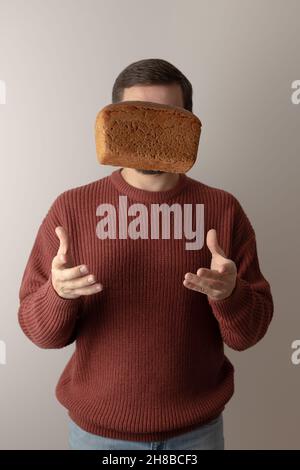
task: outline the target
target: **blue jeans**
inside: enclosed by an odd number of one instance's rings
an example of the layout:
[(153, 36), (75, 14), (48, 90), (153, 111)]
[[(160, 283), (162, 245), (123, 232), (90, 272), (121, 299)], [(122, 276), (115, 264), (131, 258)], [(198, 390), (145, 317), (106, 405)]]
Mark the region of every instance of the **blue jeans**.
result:
[(222, 412), (219, 416), (208, 423), (200, 426), (191, 431), (175, 436), (163, 441), (136, 441), (113, 439), (89, 433), (81, 428), (69, 418), (69, 445), (71, 450), (214, 450), (224, 450), (223, 421)]

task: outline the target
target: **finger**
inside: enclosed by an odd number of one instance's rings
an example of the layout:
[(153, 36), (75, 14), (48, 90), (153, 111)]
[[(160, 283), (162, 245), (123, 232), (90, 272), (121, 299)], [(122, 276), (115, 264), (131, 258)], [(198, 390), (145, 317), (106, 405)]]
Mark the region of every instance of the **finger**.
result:
[(218, 242), (217, 235), (217, 233), (215, 229), (210, 229), (207, 233), (206, 244), (210, 251), (213, 256), (219, 255), (225, 258), (226, 258), (226, 255), (222, 248), (220, 246)]
[(79, 265), (74, 267), (61, 269), (59, 267), (59, 270), (57, 274), (57, 280), (62, 281), (66, 281), (83, 277), (84, 275), (88, 274), (88, 269), (86, 265)]
[(53, 258), (52, 263), (52, 269), (63, 270), (71, 267), (71, 261), (67, 255), (63, 254), (58, 254)]
[[(91, 274), (86, 275), (86, 276), (74, 279), (73, 280), (63, 281), (62, 284), (63, 289), (64, 293), (73, 293), (73, 290), (91, 285), (96, 283), (96, 279), (95, 275)], [(102, 287), (102, 286), (99, 282), (98, 284)]]
[(100, 284), (95, 284), (95, 285), (88, 287), (84, 287), (72, 290), (72, 294), (77, 295), (90, 295), (95, 294), (103, 290), (103, 286), (99, 285)]
[(223, 278), (222, 273), (219, 272), (215, 270), (204, 268), (199, 268), (197, 271), (197, 276), (201, 277), (202, 278), (206, 278), (219, 280), (223, 280)]
[(226, 274), (230, 274), (235, 273), (237, 269), (235, 264), (232, 260), (228, 260), (227, 262), (222, 263), (218, 269), (219, 273), (222, 275)]
[(221, 275), (232, 273), (232, 266), (228, 264), (223, 263), (225, 264), (222, 264), (219, 268), (218, 266), (218, 271), (220, 274)]
[(63, 254), (66, 255), (68, 251), (69, 246), (68, 239), (68, 235), (65, 229), (61, 226), (57, 226), (55, 229), (56, 235), (58, 236), (60, 243), (59, 248), (57, 254), (59, 255)]
[(202, 286), (202, 285), (196, 284), (185, 279), (184, 278), (183, 285), (191, 290), (192, 290), (208, 295), (212, 297), (217, 297), (219, 294), (220, 296), (220, 291), (215, 289), (210, 289), (212, 288)]
[(192, 273), (187, 273), (185, 276), (185, 280), (190, 284), (197, 288), (201, 291), (200, 287), (201, 288), (205, 289), (205, 291), (210, 290), (220, 290), (225, 289), (226, 285), (225, 281), (221, 281), (217, 279), (212, 278), (200, 278), (199, 276)]

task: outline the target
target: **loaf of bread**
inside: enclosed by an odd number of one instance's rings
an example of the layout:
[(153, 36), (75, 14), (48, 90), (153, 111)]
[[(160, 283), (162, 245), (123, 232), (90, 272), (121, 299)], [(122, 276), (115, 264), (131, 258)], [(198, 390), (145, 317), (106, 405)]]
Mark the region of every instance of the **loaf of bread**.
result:
[(185, 173), (192, 167), (196, 160), (201, 130), (201, 120), (191, 112), (181, 107), (160, 104), (147, 101), (125, 101), (107, 105), (97, 114), (95, 128), (96, 151), (98, 160), (100, 164), (149, 170), (158, 170), (175, 173)]

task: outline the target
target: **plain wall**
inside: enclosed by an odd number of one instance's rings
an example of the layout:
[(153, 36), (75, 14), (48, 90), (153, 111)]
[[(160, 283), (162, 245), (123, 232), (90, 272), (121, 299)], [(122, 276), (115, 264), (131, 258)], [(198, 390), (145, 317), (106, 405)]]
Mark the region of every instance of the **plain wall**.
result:
[(130, 63), (140, 59), (155, 57), (166, 59), (182, 70), (194, 86), (194, 111), (200, 118), (203, 125), (197, 162), (188, 175), (210, 185), (227, 190), (239, 199), (255, 229), (261, 270), (271, 285), (275, 306), (274, 318), (264, 339), (254, 347), (242, 352), (225, 349), (235, 368), (235, 395), (227, 405), (224, 415), (226, 449), (299, 449), (300, 393), (300, 367), (291, 363), (291, 342), (300, 338), (299, 291), (299, 195), (300, 105), (291, 103), (292, 82), (300, 78), (299, 18), (300, 1), (256, 0), (186, 0), (148, 1), (56, 0), (0, 1), (0, 80), (5, 80), (7, 92), (6, 104), (0, 105), (1, 207), (1, 293), (0, 340), (5, 341), (7, 364), (0, 366), (0, 449), (67, 449), (67, 412), (55, 399), (54, 388), (74, 345), (60, 350), (41, 350), (25, 337), (17, 321), (18, 293), (23, 272), (39, 226), (49, 207), (60, 192), (109, 175), (116, 168), (97, 164), (93, 130), (96, 113), (111, 100), (112, 85), (119, 72)]

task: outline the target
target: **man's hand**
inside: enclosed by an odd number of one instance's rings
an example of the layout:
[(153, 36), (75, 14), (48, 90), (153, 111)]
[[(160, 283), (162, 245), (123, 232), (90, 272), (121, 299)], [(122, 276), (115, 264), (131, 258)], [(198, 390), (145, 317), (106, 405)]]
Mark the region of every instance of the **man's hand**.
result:
[(211, 300), (223, 300), (231, 295), (236, 285), (237, 269), (234, 261), (227, 258), (224, 252), (218, 243), (216, 231), (215, 229), (210, 229), (207, 234), (206, 243), (212, 255), (211, 264), (211, 269), (201, 268), (197, 269), (197, 274), (189, 273), (185, 273), (185, 278), (183, 282), (184, 286), (190, 289), (198, 291), (208, 295)]
[(74, 299), (79, 297), (82, 295), (89, 295), (94, 294), (102, 290), (102, 284), (96, 283), (96, 279), (93, 274), (89, 274), (87, 266), (83, 265), (73, 266), (73, 262), (70, 253), (68, 236), (64, 228), (60, 226), (56, 227), (55, 232), (60, 241), (60, 245), (57, 254), (53, 259), (51, 272), (52, 276), (52, 285), (59, 296), (66, 299)]

